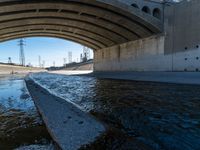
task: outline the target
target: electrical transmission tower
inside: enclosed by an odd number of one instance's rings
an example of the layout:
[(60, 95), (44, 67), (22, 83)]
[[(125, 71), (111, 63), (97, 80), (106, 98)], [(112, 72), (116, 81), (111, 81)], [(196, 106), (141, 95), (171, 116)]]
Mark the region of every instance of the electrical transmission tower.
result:
[(68, 52), (68, 59), (69, 63), (72, 63), (72, 52)]
[(25, 66), (25, 58), (24, 51), (25, 41), (22, 39), (20, 39), (19, 42), (20, 50), (19, 57), (20, 65)]

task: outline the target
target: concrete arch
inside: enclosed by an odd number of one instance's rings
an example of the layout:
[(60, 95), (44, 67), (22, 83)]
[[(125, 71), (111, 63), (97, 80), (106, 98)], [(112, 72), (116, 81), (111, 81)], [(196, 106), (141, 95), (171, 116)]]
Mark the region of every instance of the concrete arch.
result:
[(134, 3), (130, 5), (133, 6), (131, 7), (138, 8), (139, 10), (139, 6), (135, 3)]
[(68, 32), (73, 33), (75, 34), (84, 36), (89, 37), (97, 41), (101, 41), (101, 42), (106, 44), (106, 46), (109, 46), (110, 44), (114, 44), (113, 40), (111, 39), (109, 39), (105, 36), (97, 34), (87, 30), (83, 30), (80, 28), (76, 28), (72, 26), (58, 25), (57, 24), (55, 28), (55, 24), (34, 24), (33, 25), (29, 25), (17, 26), (13, 27), (15, 28), (9, 29), (11, 28), (4, 29), (1, 33), (6, 35), (7, 34), (10, 32), (10, 33), (15, 32), (21, 30), (26, 30), (28, 31), (35, 28), (38, 29), (44, 29), (42, 30), (49, 29), (56, 29), (57, 31), (64, 32)]
[(18, 33), (23, 32), (24, 35), (28, 34), (31, 35), (29, 31), (34, 30), (46, 31), (49, 30), (54, 31), (52, 35), (56, 35), (56, 34), (68, 37), (73, 37), (73, 40), (76, 41), (75, 37), (80, 40), (82, 40), (82, 43), (86, 42), (86, 44), (90, 43), (91, 46), (96, 49), (99, 49), (147, 37), (162, 31), (162, 23), (153, 17), (146, 15), (140, 10), (138, 9), (120, 2), (116, 2), (115, 0), (98, 0), (94, 1), (82, 0), (55, 0), (57, 1), (49, 0), (2, 0), (0, 3), (0, 41), (10, 40), (9, 38), (17, 37)]
[(66, 34), (62, 34), (47, 32), (36, 31), (34, 32), (27, 32), (14, 34), (10, 36), (4, 37), (1, 41), (1, 42), (5, 42), (6, 41), (20, 38), (35, 37), (53, 37), (67, 40), (77, 43), (84, 45), (88, 47), (89, 47), (95, 51), (96, 50), (100, 48), (91, 43), (84, 40), (78, 39), (74, 37), (70, 37), (65, 35)]
[(159, 19), (161, 19), (161, 10), (159, 8), (155, 8), (153, 11), (153, 16)]
[(103, 48), (104, 47), (106, 46), (102, 43), (103, 42), (97, 41), (87, 36), (83, 36), (67, 31), (66, 30), (62, 31), (56, 29), (50, 28), (46, 28), (45, 30), (41, 28), (34, 28), (34, 27), (29, 30), (25, 30), (25, 29), (18, 30), (14, 32), (12, 32), (2, 35), (0, 35), (2, 39), (15, 35), (21, 34), (25, 34), (28, 33), (28, 34), (37, 32), (38, 33), (52, 33), (56, 34), (56, 33), (60, 35), (66, 36), (66, 38), (71, 37), (73, 37), (83, 41), (87, 41), (87, 42), (92, 44), (99, 49)]
[(148, 6), (144, 6), (142, 9), (142, 11), (148, 14), (151, 14), (151, 11), (149, 7)]
[[(126, 42), (125, 41), (127, 40), (120, 36), (114, 32), (107, 30), (103, 28), (99, 28), (91, 24), (86, 23), (82, 22), (82, 25), (84, 26), (79, 26), (79, 22), (75, 20), (69, 20), (54, 18), (46, 18), (44, 19), (36, 17), (35, 18), (29, 18), (17, 20), (7, 21), (9, 22), (0, 23), (0, 33), (4, 30), (10, 28), (8, 29), (12, 29), (11, 30), (17, 26), (32, 25), (37, 24), (44, 25), (48, 24), (52, 24), (56, 26), (59, 25), (68, 26), (76, 28), (81, 28), (79, 29), (91, 31), (95, 33), (100, 34), (100, 35), (108, 37), (117, 43), (120, 41)], [(31, 19), (31, 21), (29, 20)]]

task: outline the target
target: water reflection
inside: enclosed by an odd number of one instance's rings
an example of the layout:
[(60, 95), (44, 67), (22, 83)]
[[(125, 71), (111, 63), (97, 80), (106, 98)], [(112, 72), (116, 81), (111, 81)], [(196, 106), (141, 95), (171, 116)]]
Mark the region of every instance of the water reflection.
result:
[(47, 88), (53, 93), (67, 100), (75, 103), (85, 111), (87, 111), (94, 115), (108, 126), (108, 132), (94, 143), (83, 148), (83, 149), (106, 150), (126, 149), (133, 150), (141, 149), (148, 150), (173, 150), (200, 150), (200, 102), (200, 86), (184, 85), (166, 84), (143, 82), (139, 82), (116, 80), (97, 79), (92, 77), (76, 76), (68, 76), (45, 74), (34, 75), (34, 77), (37, 81)]
[(0, 80), (0, 149), (4, 150), (8, 150), (16, 148), (22, 145), (37, 144), (45, 144), (49, 142), (50, 138), (50, 137), (38, 113), (37, 112), (33, 102), (30, 97), (26, 88), (25, 82), (23, 80), (23, 76), (10, 76), (8, 77), (1, 77)]

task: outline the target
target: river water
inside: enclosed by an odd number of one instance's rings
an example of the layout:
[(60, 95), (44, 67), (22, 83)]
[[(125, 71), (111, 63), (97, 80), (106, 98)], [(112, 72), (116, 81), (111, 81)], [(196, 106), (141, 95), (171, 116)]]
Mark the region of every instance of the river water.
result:
[(32, 75), (32, 78), (52, 93), (62, 98), (72, 102), (79, 106), (82, 110), (90, 113), (103, 122), (107, 127), (108, 131), (103, 135), (98, 140), (82, 149), (87, 150), (200, 150), (200, 86), (190, 85), (182, 85), (161, 83), (141, 82), (128, 81), (120, 80), (100, 79), (94, 77), (80, 76), (72, 76), (56, 75), (45, 73)]
[(46, 149), (51, 147), (51, 139), (45, 127), (43, 122), (36, 109), (34, 103), (31, 98), (26, 88), (23, 76), (9, 76), (5, 77), (1, 76), (0, 79), (0, 150), (10, 150), (18, 148), (19, 149), (25, 149), (38, 148), (42, 148)]
[[(56, 95), (74, 103), (80, 107), (84, 111), (90, 113), (105, 124), (107, 128), (107, 132), (94, 142), (81, 148), (83, 150), (200, 150), (200, 86), (168, 84), (145, 82), (137, 82), (131, 81), (98, 79), (93, 77), (55, 75), (44, 73), (42, 74), (37, 74), (33, 76), (34, 80), (41, 84), (51, 92)], [(30, 145), (40, 146), (48, 146), (43, 149), (49, 149), (49, 144), (51, 147), (51, 139), (27, 91), (22, 77), (10, 76), (10, 77), (0, 77), (0, 150), (7, 150)], [(24, 150), (29, 149), (26, 146)]]

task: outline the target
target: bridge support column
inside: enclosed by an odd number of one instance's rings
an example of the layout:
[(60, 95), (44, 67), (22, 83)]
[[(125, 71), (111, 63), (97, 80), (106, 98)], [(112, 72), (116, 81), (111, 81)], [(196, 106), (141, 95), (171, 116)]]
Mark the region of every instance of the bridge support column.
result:
[(166, 39), (163, 35), (158, 35), (147, 38), (135, 41), (130, 42), (115, 46), (103, 49), (98, 50), (94, 52), (94, 71), (200, 71), (200, 48), (194, 48), (187, 51), (168, 53), (167, 52), (172, 50), (167, 45), (168, 43)]
[(164, 54), (164, 36), (154, 36), (140, 40), (134, 41), (119, 45), (103, 49), (98, 50), (94, 52), (94, 70), (97, 71), (172, 71), (172, 58), (170, 55), (166, 56)]

